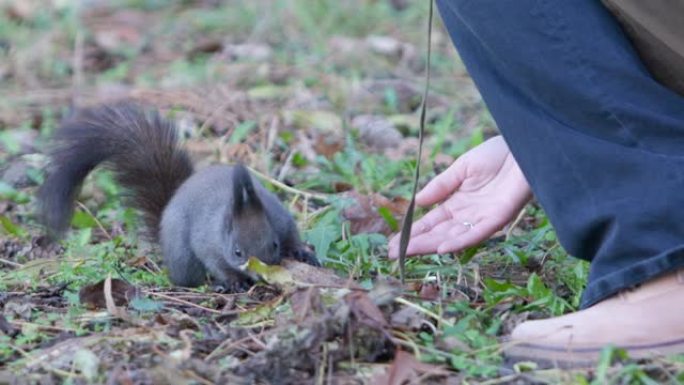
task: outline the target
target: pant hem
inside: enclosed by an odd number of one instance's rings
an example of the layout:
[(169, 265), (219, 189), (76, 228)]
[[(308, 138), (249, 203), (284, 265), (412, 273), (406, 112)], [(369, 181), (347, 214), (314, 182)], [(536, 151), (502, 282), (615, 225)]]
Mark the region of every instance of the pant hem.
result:
[(665, 274), (670, 273), (684, 267), (684, 245), (660, 254), (651, 258), (645, 259), (620, 270), (606, 275), (602, 277), (589, 282), (583, 294), (581, 304), (581, 308), (587, 308), (617, 293), (622, 290), (641, 284)]

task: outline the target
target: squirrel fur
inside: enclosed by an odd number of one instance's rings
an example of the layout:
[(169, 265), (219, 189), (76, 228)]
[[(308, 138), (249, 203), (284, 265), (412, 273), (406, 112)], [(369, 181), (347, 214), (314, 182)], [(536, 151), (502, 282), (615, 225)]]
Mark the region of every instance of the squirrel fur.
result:
[(55, 133), (48, 174), (38, 193), (39, 217), (53, 238), (61, 236), (68, 227), (73, 211), (74, 201), (84, 179), (98, 165), (103, 164), (112, 170), (118, 183), (125, 188), (127, 202), (140, 212), (150, 236), (161, 245), (164, 262), (172, 282), (180, 286), (194, 287), (205, 283), (207, 271), (219, 284), (235, 290), (243, 287), (250, 279), (239, 269), (251, 255), (268, 264), (278, 264), (285, 257), (292, 257), (313, 265), (319, 264), (315, 256), (303, 246), (294, 220), (275, 195), (264, 188), (243, 165), (214, 165), (195, 172), (189, 156), (179, 144), (176, 128), (172, 122), (164, 119), (155, 111), (147, 111), (134, 104), (121, 104), (84, 109), (65, 122)]

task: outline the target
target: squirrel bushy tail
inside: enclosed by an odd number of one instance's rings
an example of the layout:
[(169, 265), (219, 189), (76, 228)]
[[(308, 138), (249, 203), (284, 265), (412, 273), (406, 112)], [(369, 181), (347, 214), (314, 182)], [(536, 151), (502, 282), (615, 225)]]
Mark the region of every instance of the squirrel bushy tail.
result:
[(144, 110), (140, 107), (129, 103), (85, 109), (78, 112), (58, 129), (54, 137), (54, 146), (51, 151), (51, 164), (45, 181), (38, 194), (40, 217), (53, 237), (61, 235), (69, 225), (73, 211), (73, 205), (81, 184), (90, 171), (101, 163), (114, 171), (117, 182), (126, 190), (125, 194), (130, 205), (139, 210), (152, 238), (157, 239), (162, 212), (176, 190), (194, 172), (188, 153), (179, 147), (176, 129), (173, 123), (162, 118), (157, 112)]

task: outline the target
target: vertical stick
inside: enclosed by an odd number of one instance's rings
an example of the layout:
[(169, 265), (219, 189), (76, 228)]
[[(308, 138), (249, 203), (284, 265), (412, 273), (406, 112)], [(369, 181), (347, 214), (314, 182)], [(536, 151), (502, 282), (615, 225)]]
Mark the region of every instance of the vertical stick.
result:
[(401, 282), (404, 283), (405, 279), (405, 267), (406, 253), (412, 225), (415, 206), (415, 198), (417, 191), (420, 174), (420, 167), (425, 127), (426, 115), (426, 108), (430, 79), (431, 38), (432, 30), (433, 8), (433, 0), (429, 0), (429, 9), (427, 39), (425, 86), (420, 111), (419, 143), (416, 164), (412, 194), (410, 202), (403, 220), (400, 238), (399, 261)]

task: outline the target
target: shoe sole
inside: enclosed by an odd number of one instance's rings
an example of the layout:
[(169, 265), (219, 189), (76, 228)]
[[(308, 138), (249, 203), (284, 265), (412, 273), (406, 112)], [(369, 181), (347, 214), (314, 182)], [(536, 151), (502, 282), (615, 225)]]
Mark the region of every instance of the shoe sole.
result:
[[(512, 362), (529, 361), (535, 362), (545, 367), (555, 367), (565, 369), (573, 369), (591, 367), (595, 366), (599, 360), (603, 348), (577, 348), (573, 349), (569, 348), (553, 346), (548, 346), (524, 343), (517, 344), (509, 342), (511, 344), (504, 349), (504, 354), (507, 360)], [(680, 354), (684, 354), (684, 338), (657, 344), (626, 346), (622, 347), (628, 354), (629, 358), (634, 359), (643, 359)]]

